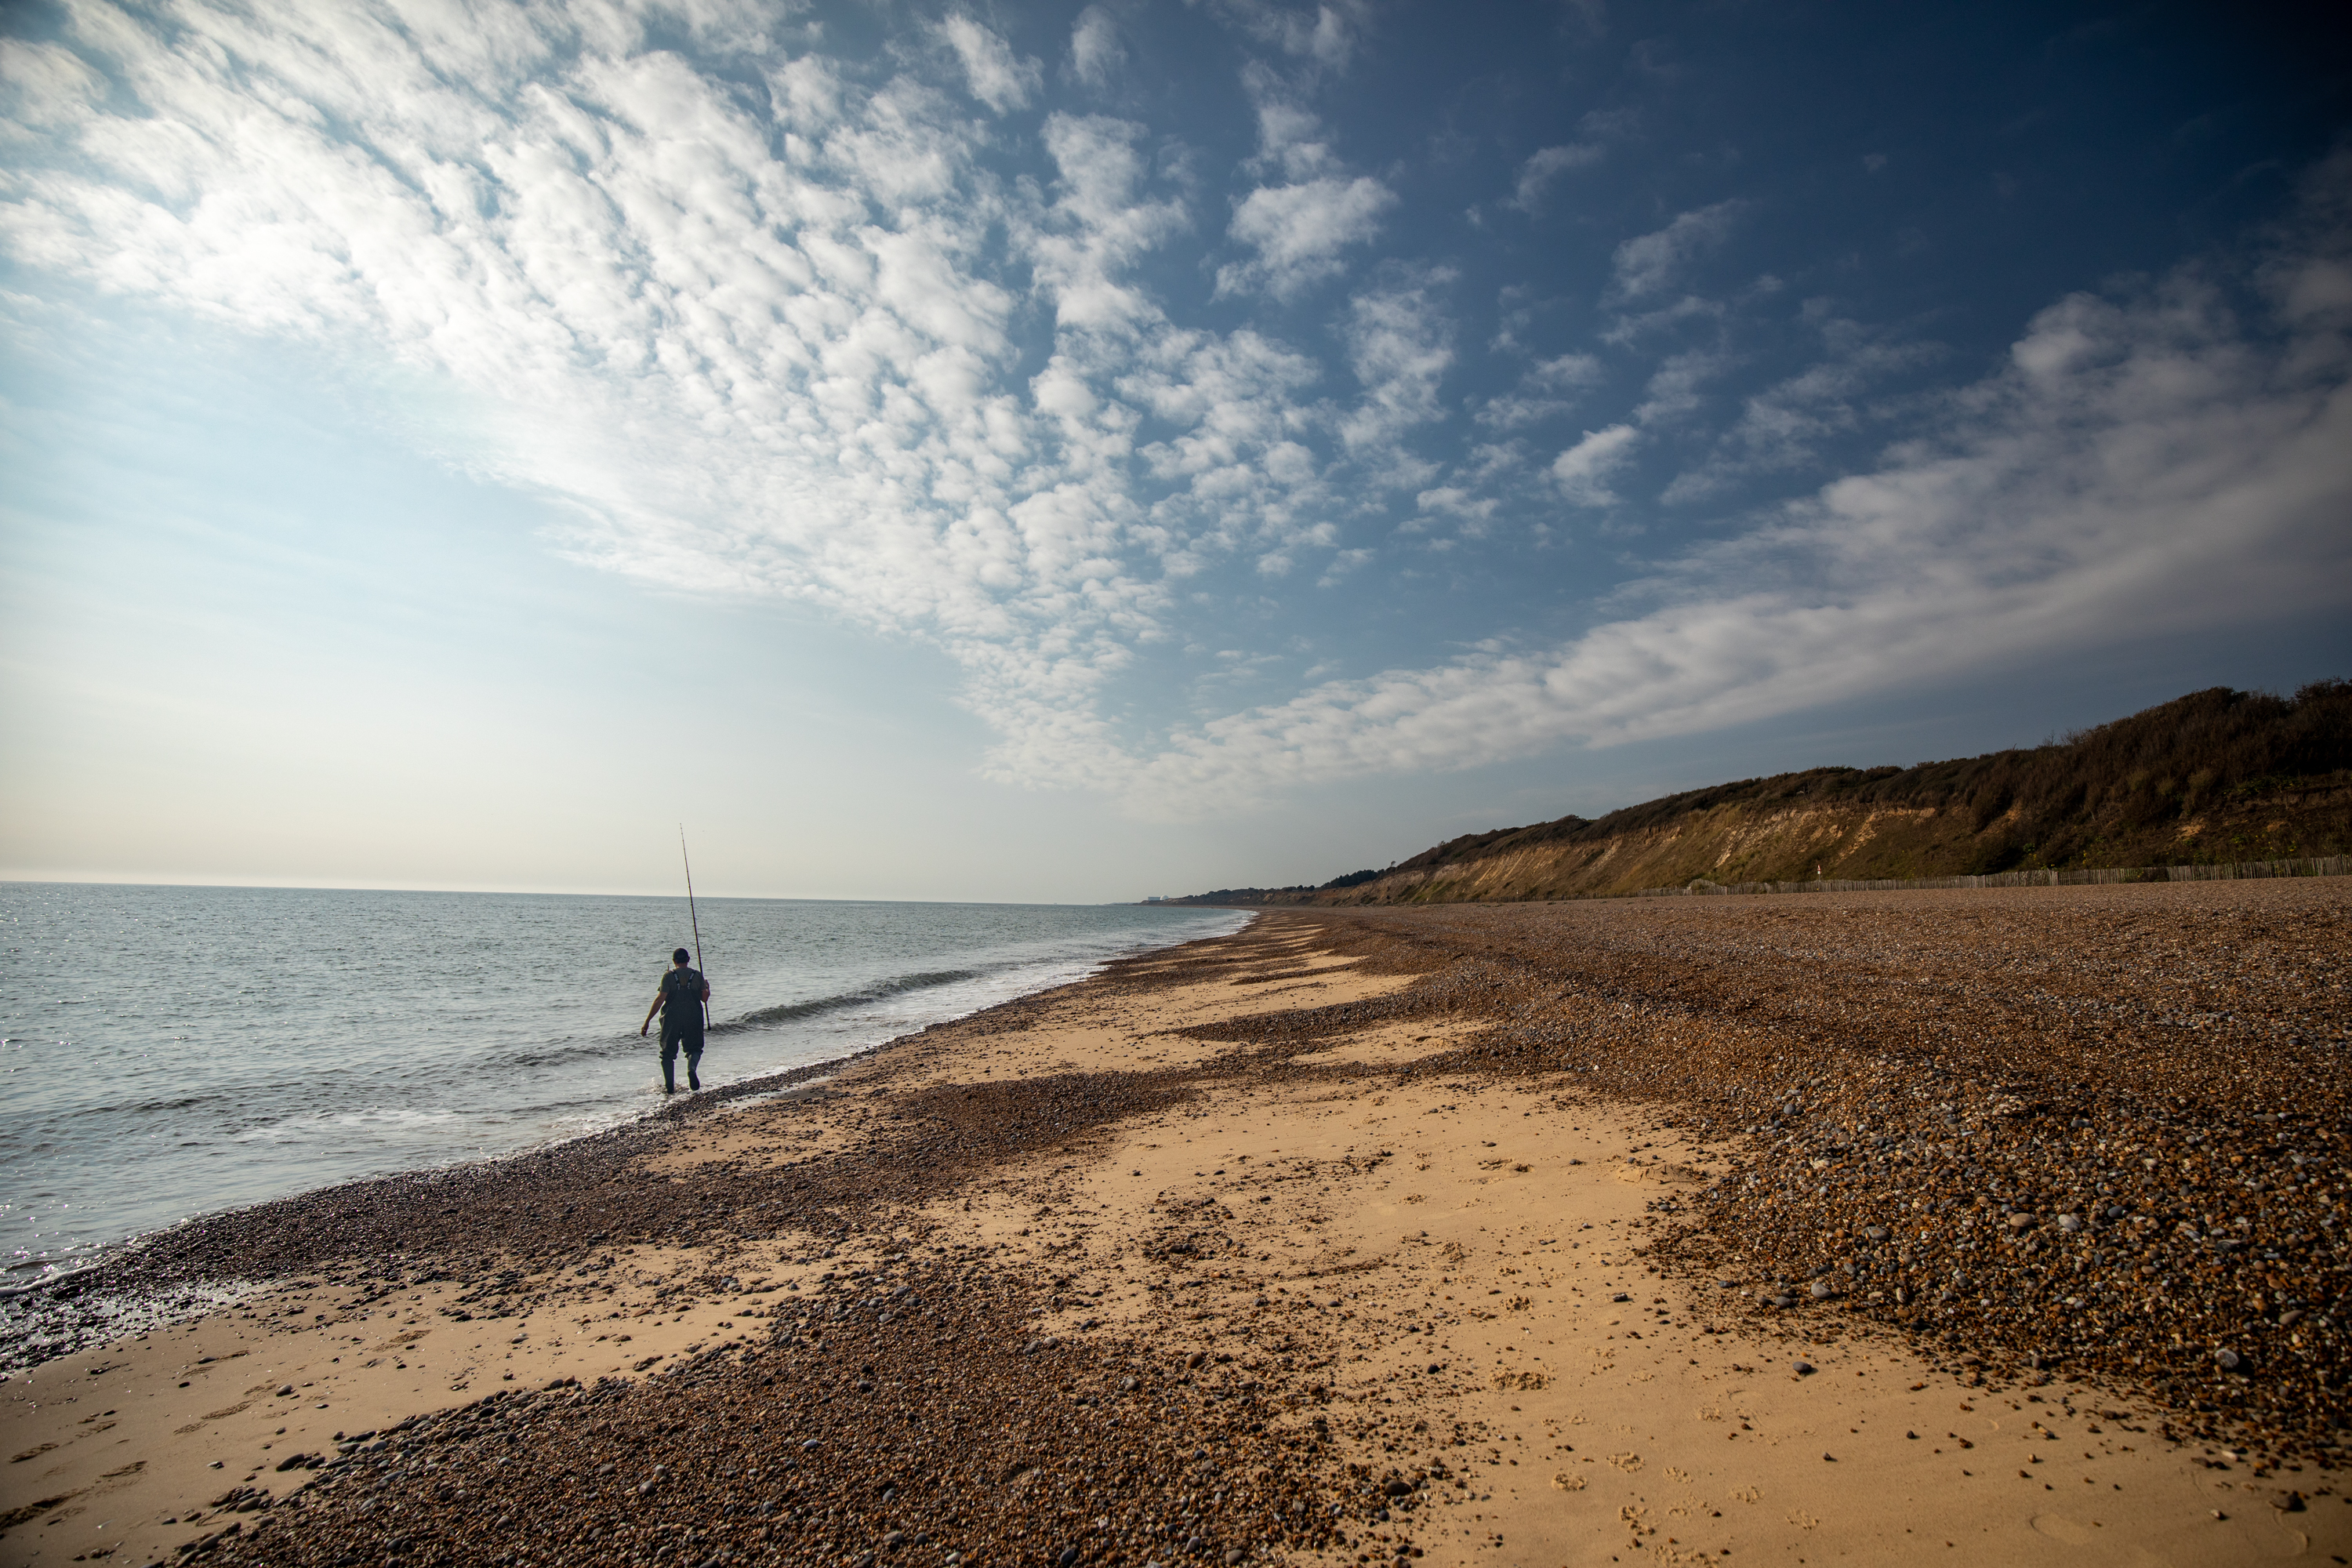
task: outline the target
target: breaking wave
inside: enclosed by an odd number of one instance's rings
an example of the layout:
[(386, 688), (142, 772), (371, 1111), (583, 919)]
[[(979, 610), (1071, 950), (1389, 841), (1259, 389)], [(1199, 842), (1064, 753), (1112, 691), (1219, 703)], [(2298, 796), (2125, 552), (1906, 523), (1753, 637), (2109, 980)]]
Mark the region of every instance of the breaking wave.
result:
[(886, 1000), (910, 992), (982, 978), (994, 971), (987, 969), (961, 969), (917, 973), (890, 978), (833, 995), (760, 1009), (735, 1018), (713, 1023), (711, 1032), (730, 1031), (785, 1024)]

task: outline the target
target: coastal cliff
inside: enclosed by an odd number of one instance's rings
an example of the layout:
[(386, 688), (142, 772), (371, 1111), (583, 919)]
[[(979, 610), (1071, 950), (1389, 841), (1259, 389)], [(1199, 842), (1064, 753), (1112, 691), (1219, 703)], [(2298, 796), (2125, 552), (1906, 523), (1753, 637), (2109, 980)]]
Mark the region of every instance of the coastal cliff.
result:
[(2329, 679), (2284, 699), (2215, 687), (2047, 744), (1903, 768), (1823, 767), (1688, 791), (1587, 820), (1577, 816), (1456, 837), (1381, 871), (1360, 871), (1317, 887), (1221, 889), (1170, 902), (1248, 906), (1351, 906), (1618, 896), (1690, 884), (1932, 878), (2042, 869), (2161, 866), (2340, 856), (2352, 845), (2352, 682)]

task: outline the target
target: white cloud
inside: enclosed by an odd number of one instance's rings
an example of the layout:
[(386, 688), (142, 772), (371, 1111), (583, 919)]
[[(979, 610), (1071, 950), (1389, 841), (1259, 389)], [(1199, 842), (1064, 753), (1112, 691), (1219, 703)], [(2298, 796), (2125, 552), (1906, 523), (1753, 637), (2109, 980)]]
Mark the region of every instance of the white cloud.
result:
[(1296, 85), (1259, 60), (1246, 63), (1241, 76), (1258, 116), (1258, 149), (1245, 168), (1259, 177), (1276, 176), (1284, 183), (1262, 184), (1237, 203), (1228, 237), (1257, 252), (1253, 258), (1219, 268), (1217, 292), (1229, 295), (1260, 289), (1282, 300), (1344, 270), (1341, 252), (1378, 237), (1383, 215), (1398, 203), (1395, 195), (1375, 178), (1349, 176), (1325, 138), (1319, 118), (1301, 103)]
[[(1316, 585), (1326, 588), (1335, 586), (1347, 576), (1374, 559), (1376, 552), (1360, 547), (1336, 551)], [(1307, 672), (1307, 679), (1318, 679), (1324, 672), (1321, 667), (1314, 667)]]
[(1480, 406), (1475, 416), (1477, 423), (1507, 433), (1571, 412), (1581, 395), (1601, 384), (1606, 378), (1605, 367), (1595, 355), (1571, 353), (1537, 363), (1523, 377), (1514, 392), (1490, 399)]
[(1605, 368), (1598, 357), (1588, 353), (1570, 353), (1537, 362), (1528, 372), (1526, 380), (1528, 385), (1553, 391), (1576, 391), (1594, 386), (1605, 378)]
[(1449, 274), (1438, 274), (1414, 283), (1381, 289), (1352, 299), (1342, 329), (1352, 367), (1366, 395), (1359, 405), (1338, 421), (1338, 433), (1346, 447), (1374, 463), (1373, 472), (1395, 485), (1418, 482), (1406, 475), (1423, 471), (1400, 444), (1412, 427), (1444, 419), (1438, 390), (1454, 358), (1452, 325), (1430, 290), (1452, 280)]
[(1367, 244), (1379, 235), (1381, 216), (1396, 205), (1397, 197), (1376, 179), (1320, 178), (1299, 184), (1257, 188), (1238, 205), (1229, 231), (1234, 238), (1258, 252), (1255, 260), (1221, 268), (1217, 286), (1222, 294), (1259, 287), (1283, 300), (1345, 269), (1339, 255), (1349, 247)]
[(940, 28), (961, 63), (972, 95), (1000, 115), (1026, 106), (1041, 82), (1042, 68), (1034, 59), (1017, 59), (1007, 43), (995, 33), (966, 16), (947, 17)]
[(1286, 6), (1269, 0), (1217, 0), (1214, 9), (1256, 41), (1332, 69), (1343, 69), (1349, 65), (1367, 7), (1354, 0), (1318, 4), (1311, 6)]
[(105, 91), (104, 80), (69, 50), (58, 45), (0, 37), (0, 136), (9, 141), (33, 141), (37, 132), (73, 125), (89, 119)]
[(1950, 396), (1940, 433), (1897, 447), (1878, 468), (1835, 481), (1745, 535), (1693, 550), (1626, 595), (1621, 616), (1544, 653), (1484, 652), (1444, 666), (1325, 684), (1287, 701), (1204, 723), (1150, 761), (1145, 776), (1161, 810), (1182, 815), (1202, 800), (1370, 773), (1470, 767), (1577, 741), (1602, 744), (1704, 730), (2105, 642), (2158, 604), (2168, 632), (2352, 605), (2352, 280), (2342, 216), (2264, 276), (2281, 333), (2242, 331), (2217, 289), (2189, 272), (2129, 302), (2075, 295), (2037, 316), (2002, 371)]
[(1127, 54), (1120, 41), (1116, 19), (1100, 5), (1093, 5), (1082, 11), (1073, 27), (1070, 49), (1072, 75), (1097, 90), (1108, 87), (1126, 63)]
[[(598, 565), (683, 587), (804, 596), (872, 625), (938, 641), (968, 671), (967, 700), (1006, 737), (999, 765), (1027, 779), (1054, 777), (1073, 747), (1097, 774), (1105, 752), (1091, 696), (1160, 626), (1166, 575), (1234, 551), (1313, 547), (1320, 522), (1294, 499), (1319, 482), (1320, 461), (1295, 455), (1316, 429), (1282, 401), (1320, 371), (1275, 344), (1189, 334), (1192, 360), (1264, 366), (1250, 433), (1202, 429), (1226, 407), (1163, 398), (1164, 446), (1224, 444), (1233, 460), (1148, 480), (1119, 377), (1156, 372), (1168, 325), (1129, 273), (1186, 223), (1181, 203), (1155, 194), (1131, 124), (1055, 116), (1044, 136), (1065, 177), (1035, 196), (982, 170), (952, 99), (911, 75), (868, 84), (755, 37), (730, 64), (767, 73), (772, 126), (726, 71), (705, 76), (678, 53), (647, 52), (625, 26), (586, 44), (535, 9), (483, 5), (446, 39), (403, 31), (366, 14), (299, 8), (268, 16), (189, 5), (167, 35), (129, 12), (89, 6), (82, 54), (109, 70), (138, 104), (90, 115), (68, 137), (18, 99), (19, 154), (0, 198), (0, 244), (19, 261), (266, 332), (299, 334), (362, 358), (388, 353), (454, 384), (483, 412), (450, 459), (558, 502), (572, 519), (560, 547)], [(1057, 325), (1054, 355), (1027, 386), (1016, 385), (1015, 293), (993, 275), (991, 234), (1011, 234)], [(975, 85), (1012, 103), (998, 57), (982, 42), (966, 52)], [(1256, 513), (1235, 520), (1219, 510), (1232, 469), (1255, 484)]]
[(1732, 363), (1729, 355), (1704, 348), (1669, 355), (1654, 371), (1644, 389), (1644, 397), (1633, 413), (1634, 419), (1642, 425), (1651, 426), (1687, 417), (1700, 408), (1699, 388), (1706, 382), (1722, 374)]
[(1725, 240), (1747, 204), (1735, 198), (1680, 215), (1662, 229), (1624, 241), (1614, 251), (1614, 296), (1625, 301), (1653, 296), (1668, 287), (1693, 258)]
[(1550, 473), (1569, 500), (1578, 504), (1596, 507), (1614, 504), (1618, 499), (1606, 488), (1607, 476), (1629, 459), (1641, 436), (1632, 425), (1618, 424), (1595, 431), (1588, 431), (1576, 445), (1559, 454), (1550, 466)]
[(1541, 148), (1522, 164), (1509, 205), (1531, 213), (1552, 181), (1563, 173), (1597, 164), (1606, 155), (1602, 148), (1593, 143), (1578, 143)]
[[(1454, 519), (1464, 536), (1477, 537), (1486, 531), (1501, 503), (1496, 497), (1478, 497), (1460, 486), (1446, 486), (1422, 490), (1416, 497), (1416, 505), (1424, 518), (1447, 517)], [(1406, 528), (1417, 530), (1423, 520), (1417, 519)]]
[(1049, 115), (1042, 138), (1059, 174), (1055, 201), (1024, 228), (1039, 286), (1054, 298), (1060, 324), (1098, 331), (1150, 330), (1162, 321), (1159, 308), (1133, 283), (1129, 272), (1139, 260), (1185, 229), (1188, 218), (1181, 200), (1147, 195), (1149, 162), (1138, 149), (1145, 130), (1133, 122), (1097, 116), (1081, 117)]
[(1943, 353), (1937, 344), (1893, 341), (1865, 331), (1856, 322), (1809, 313), (1820, 319), (1827, 354), (1819, 363), (1744, 400), (1739, 419), (1716, 444), (1706, 460), (1675, 478), (1661, 496), (1670, 503), (1702, 500), (1757, 474), (1790, 472), (1814, 463), (1824, 441), (1862, 429), (1867, 419), (1862, 395), (1874, 384), (1935, 362)]

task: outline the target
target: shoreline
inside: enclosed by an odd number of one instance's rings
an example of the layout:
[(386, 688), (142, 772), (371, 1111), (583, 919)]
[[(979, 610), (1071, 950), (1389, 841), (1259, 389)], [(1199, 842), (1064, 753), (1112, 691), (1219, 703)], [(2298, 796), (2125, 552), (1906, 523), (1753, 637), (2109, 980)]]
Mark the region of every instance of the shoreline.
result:
[[(65, 1319), (62, 1339), (38, 1328), (0, 1348), (0, 1384), (42, 1363), (126, 1333), (169, 1326), (202, 1313), (172, 1304), (210, 1291), (225, 1303), (245, 1290), (247, 1282), (235, 1275), (194, 1279), (184, 1266), (157, 1280), (149, 1257), (183, 1251), (186, 1234), (199, 1227), (238, 1226), (240, 1216), (296, 1209), (331, 1194), (422, 1180), (531, 1157), (585, 1141), (627, 1135), (692, 1110), (703, 1110), (813, 1082), (890, 1047), (911, 1035), (867, 1041), (837, 1056), (763, 1072), (635, 1110), (622, 1105), (611, 1121), (489, 1154), (468, 1153), (441, 1162), (348, 1177), (276, 1196), (192, 1214), (154, 1229), (100, 1246), (30, 1279), (0, 1282), (0, 1323), (20, 1336), (27, 1332), (17, 1302), (42, 1300), (51, 1315)], [(1095, 962), (1085, 975), (1049, 983), (914, 1031), (913, 1036), (1090, 978), (1110, 964), (1171, 944), (1160, 942)], [(75, 1311), (70, 1304), (88, 1296), (106, 1301), (103, 1311)], [(719, 1040), (753, 1026), (736, 1020), (714, 1027)], [(141, 1294), (125, 1300), (114, 1288), (118, 1282)], [(43, 1266), (37, 1258), (11, 1269), (11, 1273)]]
[[(72, 1342), (61, 1349), (52, 1338), (16, 1341), (0, 1365), (1, 1386), (54, 1360), (96, 1348), (129, 1334), (174, 1328), (206, 1313), (173, 1308), (171, 1300), (217, 1293), (219, 1310), (274, 1286), (276, 1279), (208, 1272), (196, 1258), (248, 1252), (250, 1234), (266, 1234), (306, 1208), (329, 1200), (369, 1205), (409, 1195), (416, 1186), (477, 1171), (494, 1176), (503, 1167), (577, 1145), (644, 1137), (663, 1123), (823, 1081), (898, 1042), (890, 1040), (859, 1047), (846, 1055), (695, 1092), (615, 1123), (505, 1152), (352, 1179), (256, 1203), (194, 1215), (159, 1230), (113, 1244), (87, 1264), (24, 1283), (0, 1286), (0, 1311), (17, 1300), (54, 1296), (48, 1310), (68, 1320)], [(90, 1308), (78, 1313), (73, 1304), (84, 1298), (96, 1298)]]
[[(1906, 1329), (1895, 1260), (1864, 1247), (1846, 1197), (1907, 1193), (1893, 1102), (1856, 1118), (1830, 1071), (1978, 1106), (1945, 1086), (1967, 1052), (2082, 1052), (2074, 1036), (2026, 1027), (2071, 981), (2120, 996), (2101, 921), (2124, 921), (2137, 945), (2179, 938), (2195, 965), (2286, 948), (2326, 973), (2342, 958), (2345, 905), (2277, 882), (2048, 890), (1989, 895), (1825, 895), (1799, 912), (1731, 900), (1268, 914), (1237, 934), (1147, 952), (1086, 980), (907, 1037), (808, 1087), (740, 1107), (696, 1105), (458, 1179), (380, 1182), (373, 1205), (339, 1199), (247, 1219), (213, 1240), (277, 1262), (286, 1282), (215, 1318), (55, 1362), (8, 1385), (4, 1540), (13, 1561), (161, 1560), (195, 1541), (209, 1562), (415, 1561), (1144, 1562), (1516, 1563), (1881, 1556), (1966, 1538), (1973, 1559), (2212, 1562), (2351, 1545), (2330, 1446), (2292, 1403), (2251, 1401), (2227, 1433), (2163, 1379), (2005, 1353), (1999, 1310)], [(1947, 984), (1987, 963), (2003, 927), (2041, 954), (1994, 964), (1988, 983), (2017, 1040), (1943, 1042), (1923, 1056), (1856, 1033), (1862, 1008), (1899, 1036), (1950, 1013)], [(1759, 1044), (1782, 1078), (1822, 1080), (1760, 1131), (1729, 1064)], [(2025, 1291), (2073, 1241), (2053, 1221), (1977, 1271)], [(2332, 1327), (2267, 1306), (2266, 1373), (2300, 1330), (2324, 1378), (2342, 1373)], [(2105, 1115), (2189, 1081), (2108, 1077)], [(1857, 1262), (1790, 1296), (1805, 1245)], [(1747, 1177), (1799, 1169), (1768, 1209), (1748, 1197)], [(1980, 1088), (1987, 1118), (2015, 1079), (1995, 1072)], [(2108, 1337), (2137, 1345), (2156, 1331), (2118, 1319)]]

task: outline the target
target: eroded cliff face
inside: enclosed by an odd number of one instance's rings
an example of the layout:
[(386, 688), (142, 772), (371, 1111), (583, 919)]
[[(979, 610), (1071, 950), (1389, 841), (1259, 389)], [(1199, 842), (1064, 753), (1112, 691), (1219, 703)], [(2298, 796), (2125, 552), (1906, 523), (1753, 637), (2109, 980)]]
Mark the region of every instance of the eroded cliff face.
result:
[[(2014, 808), (1983, 824), (1967, 808), (1803, 804), (1780, 806), (1723, 805), (1631, 831), (1497, 848), (1433, 864), (1408, 865), (1349, 889), (1273, 892), (1232, 901), (1286, 905), (1347, 906), (1621, 896), (1704, 880), (1717, 883), (1931, 878), (2047, 864), (2016, 838), (2023, 820)], [(2068, 857), (2063, 864), (2128, 867), (2197, 861), (2239, 861), (2343, 854), (2352, 840), (2352, 788), (2338, 786), (2238, 800), (2157, 827), (2100, 835), (2092, 852)]]

